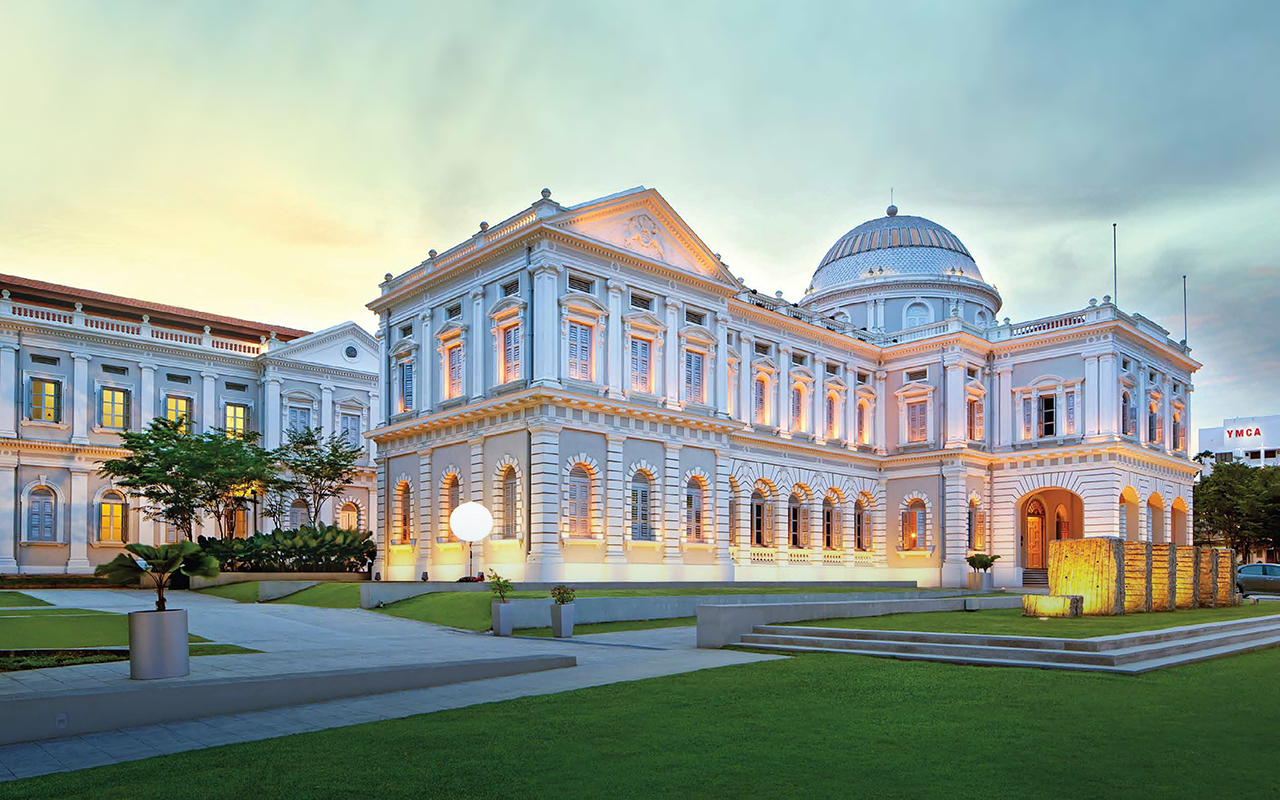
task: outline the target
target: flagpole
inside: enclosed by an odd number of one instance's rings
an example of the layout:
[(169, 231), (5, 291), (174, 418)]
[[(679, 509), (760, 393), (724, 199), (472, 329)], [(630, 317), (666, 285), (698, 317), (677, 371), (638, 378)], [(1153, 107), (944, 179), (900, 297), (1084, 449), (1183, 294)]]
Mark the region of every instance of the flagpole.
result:
[(1184, 346), (1187, 344), (1188, 338), (1188, 324), (1187, 301), (1187, 276), (1185, 273), (1182, 277), (1183, 289), (1184, 311), (1184, 334), (1182, 342)]
[(1117, 223), (1113, 223), (1113, 288), (1112, 303), (1118, 305), (1118, 277), (1117, 242), (1116, 233)]

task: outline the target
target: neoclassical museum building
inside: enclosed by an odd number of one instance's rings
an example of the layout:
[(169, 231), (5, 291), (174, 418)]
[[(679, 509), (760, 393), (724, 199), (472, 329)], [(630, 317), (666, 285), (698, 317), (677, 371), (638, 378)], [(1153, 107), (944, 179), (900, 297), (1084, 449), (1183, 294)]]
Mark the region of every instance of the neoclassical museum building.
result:
[(1186, 436), (1195, 359), (1158, 324), (1096, 299), (1059, 315), (1015, 323), (1000, 317), (1002, 299), (955, 234), (928, 219), (896, 213), (862, 223), (832, 243), (798, 304), (748, 289), (655, 190), (640, 187), (574, 206), (560, 205), (547, 190), (530, 206), (398, 275), (387, 274), (374, 302), (382, 348), (379, 424), (370, 434), (377, 446), (378, 579), (451, 581), (468, 571), (468, 548), (448, 530), (449, 511), (465, 499), (483, 502), (496, 517), (492, 536), (472, 548), (471, 571), (491, 569), (516, 580), (571, 581), (912, 579), (923, 585), (962, 585), (968, 554), (998, 553), (997, 579), (1003, 586), (1043, 581), (1049, 540), (1093, 536), (1188, 543), (1194, 463), (1188, 460)]
[[(289, 426), (309, 426), (367, 444), (354, 481), (319, 512), (322, 520), (362, 529), (375, 529), (373, 446), (363, 438), (371, 423), (379, 421), (377, 341), (353, 321), (314, 333), (9, 275), (0, 275), (0, 573), (91, 573), (96, 565), (113, 559), (127, 543), (159, 544), (176, 541), (179, 532), (149, 518), (130, 495), (98, 471), (102, 462), (122, 455), (121, 432), (145, 428), (154, 417), (185, 420), (195, 432), (224, 429), (229, 436), (256, 430), (266, 447), (277, 447)], [(275, 525), (264, 520), (262, 499), (247, 494), (243, 506), (223, 528), (228, 535), (241, 536)], [(285, 525), (295, 527), (307, 518), (304, 504), (294, 498)], [(213, 520), (204, 519), (195, 534), (219, 535)]]

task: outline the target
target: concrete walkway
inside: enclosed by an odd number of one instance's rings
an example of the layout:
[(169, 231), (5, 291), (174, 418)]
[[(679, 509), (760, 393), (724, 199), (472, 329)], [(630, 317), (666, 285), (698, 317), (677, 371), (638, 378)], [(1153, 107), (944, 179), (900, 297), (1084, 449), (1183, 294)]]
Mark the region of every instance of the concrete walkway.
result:
[[(578, 667), (278, 709), (0, 747), (0, 781), (85, 768), (163, 754), (402, 717), (483, 703), (777, 658), (769, 655), (696, 648), (696, 628), (686, 627), (586, 636), (573, 640), (498, 637), (455, 630), (363, 610), (318, 608), (284, 604), (244, 604), (197, 593), (173, 592), (170, 606), (188, 609), (190, 632), (220, 643), (236, 644), (265, 651), (259, 654), (192, 657), (192, 676), (204, 677), (282, 674), (355, 666), (377, 666), (546, 653), (567, 653), (577, 657)], [(127, 661), (0, 674), (0, 694), (64, 690), (129, 682)], [(23, 590), (57, 606), (121, 612), (153, 607), (150, 595), (135, 591), (97, 590)]]

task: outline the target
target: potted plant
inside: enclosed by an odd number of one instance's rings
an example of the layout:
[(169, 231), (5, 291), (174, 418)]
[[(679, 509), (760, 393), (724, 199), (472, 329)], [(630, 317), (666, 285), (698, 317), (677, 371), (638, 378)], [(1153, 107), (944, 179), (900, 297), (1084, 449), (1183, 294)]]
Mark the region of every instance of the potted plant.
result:
[(551, 615), (553, 634), (554, 638), (570, 638), (573, 634), (575, 589), (562, 585), (557, 585), (551, 591), (551, 596), (554, 602), (551, 608)]
[(493, 634), (499, 636), (511, 636), (513, 627), (513, 616), (506, 597), (514, 590), (513, 583), (490, 569), (490, 587), (495, 599), (491, 603), (491, 614)]
[(165, 587), (174, 574), (212, 578), (219, 572), (217, 559), (205, 553), (195, 542), (183, 541), (158, 547), (132, 543), (125, 546), (127, 553), (118, 554), (114, 560), (96, 567), (95, 574), (117, 583), (137, 583), (142, 587), (152, 584), (157, 592), (156, 610), (130, 612), (128, 616), (131, 679), (153, 679), (186, 676), (189, 672), (188, 621), (186, 610), (166, 608)]
[(969, 578), (969, 589), (989, 591), (994, 590), (993, 577), (990, 571), (995, 562), (1001, 556), (982, 553), (975, 553), (967, 556), (966, 561), (973, 570)]

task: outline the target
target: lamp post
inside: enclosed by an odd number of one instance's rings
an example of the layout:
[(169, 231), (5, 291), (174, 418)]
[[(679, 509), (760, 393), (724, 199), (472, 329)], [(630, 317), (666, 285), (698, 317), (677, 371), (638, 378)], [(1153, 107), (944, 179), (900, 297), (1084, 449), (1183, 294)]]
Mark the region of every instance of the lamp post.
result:
[(468, 543), (467, 577), (472, 576), (472, 544), (488, 536), (492, 529), (493, 519), (491, 512), (480, 503), (472, 500), (461, 504), (452, 511), (449, 517), (449, 525), (452, 533), (459, 539)]

